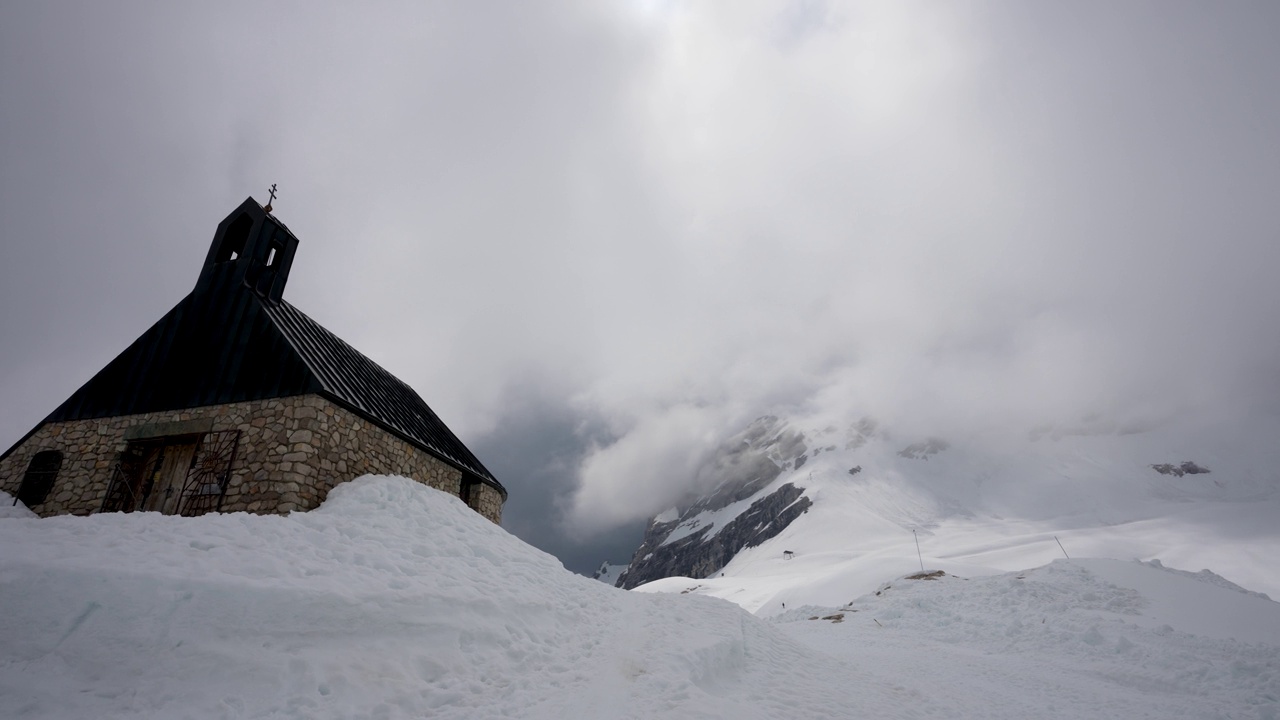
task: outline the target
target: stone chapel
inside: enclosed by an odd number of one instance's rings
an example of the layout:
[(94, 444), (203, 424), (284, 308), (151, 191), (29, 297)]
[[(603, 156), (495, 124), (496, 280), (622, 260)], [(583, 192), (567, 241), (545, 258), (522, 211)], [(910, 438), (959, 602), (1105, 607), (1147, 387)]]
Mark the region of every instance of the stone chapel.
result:
[(299, 240), (269, 211), (250, 197), (219, 224), (193, 291), (0, 457), (0, 486), (41, 516), (142, 511), (191, 516), (212, 512), (282, 513), (316, 508), (334, 485), (368, 473), (402, 475), (452, 494), (492, 522), (498, 523), (508, 492), (412, 389), (282, 298)]

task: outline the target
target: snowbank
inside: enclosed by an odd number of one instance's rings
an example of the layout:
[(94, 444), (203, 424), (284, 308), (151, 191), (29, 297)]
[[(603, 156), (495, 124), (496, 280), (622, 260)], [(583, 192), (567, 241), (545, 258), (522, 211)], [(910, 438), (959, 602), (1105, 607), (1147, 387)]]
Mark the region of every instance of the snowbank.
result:
[(0, 717), (49, 718), (323, 718), (520, 717), (524, 718), (710, 716), (781, 717), (800, 705), (830, 717), (850, 702), (841, 685), (856, 672), (838, 661), (825, 661), (739, 608), (714, 599), (630, 594), (565, 571), (558, 561), (509, 535), (445, 494), (401, 478), (364, 478), (336, 487), (322, 508), (285, 517), (232, 514), (186, 519), (143, 513), (0, 521)]
[(1280, 717), (1280, 605), (1206, 574), (1181, 573), (1151, 564), (1064, 560), (1029, 572), (970, 579), (898, 580), (843, 607), (794, 609), (766, 621), (673, 581), (673, 593), (627, 593), (565, 571), (555, 559), (515, 539), (447, 495), (402, 478), (364, 478), (337, 487), (322, 508), (285, 517), (233, 514), (187, 519), (144, 513), (0, 521), (0, 718), (719, 718), (841, 718)]
[(33, 518), (38, 516), (19, 501), (18, 503), (15, 498), (7, 493), (0, 491), (0, 519), (9, 518)]
[[(897, 668), (902, 677), (915, 677), (937, 697), (951, 698), (961, 717), (1280, 718), (1280, 604), (1204, 575), (1172, 571), (1157, 564), (1092, 559), (1058, 560), (1035, 570), (969, 579), (947, 575), (932, 579), (899, 578), (841, 608), (796, 608), (773, 619), (812, 646), (832, 653), (851, 646), (882, 668)], [(820, 618), (841, 615), (839, 624)]]

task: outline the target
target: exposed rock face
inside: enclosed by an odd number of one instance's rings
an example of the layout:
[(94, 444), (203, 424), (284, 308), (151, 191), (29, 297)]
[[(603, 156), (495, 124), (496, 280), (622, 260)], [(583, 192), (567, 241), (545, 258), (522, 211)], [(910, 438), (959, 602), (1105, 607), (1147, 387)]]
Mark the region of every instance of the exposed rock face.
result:
[(768, 495), (753, 502), (748, 509), (716, 532), (717, 528), (709, 525), (668, 544), (663, 543), (678, 523), (667, 523), (651, 527), (629, 568), (619, 579), (618, 587), (629, 589), (653, 580), (677, 575), (698, 578), (707, 577), (729, 562), (742, 549), (756, 546), (773, 537), (808, 509), (812, 503), (810, 499), (802, 496), (803, 488), (787, 483)]
[(614, 565), (605, 560), (599, 569), (593, 574), (593, 578), (611, 585), (615, 585), (620, 575), (627, 570), (627, 565)]
[(1159, 473), (1163, 475), (1170, 475), (1178, 477), (1191, 474), (1206, 474), (1210, 472), (1209, 468), (1202, 467), (1191, 461), (1185, 461), (1178, 465), (1170, 464), (1154, 464), (1150, 466)]
[[(718, 481), (712, 491), (687, 507), (675, 518), (664, 522), (657, 518), (652, 522), (627, 571), (619, 577), (618, 586), (628, 589), (650, 581), (675, 575), (703, 578), (720, 569), (740, 550), (757, 545), (775, 536), (813, 503), (803, 495), (803, 488), (788, 483), (761, 497), (755, 497), (787, 469), (799, 468), (807, 459), (805, 437), (775, 417), (762, 417), (720, 448), (700, 474), (708, 474)], [(715, 519), (710, 515), (754, 497), (750, 505), (738, 513)]]

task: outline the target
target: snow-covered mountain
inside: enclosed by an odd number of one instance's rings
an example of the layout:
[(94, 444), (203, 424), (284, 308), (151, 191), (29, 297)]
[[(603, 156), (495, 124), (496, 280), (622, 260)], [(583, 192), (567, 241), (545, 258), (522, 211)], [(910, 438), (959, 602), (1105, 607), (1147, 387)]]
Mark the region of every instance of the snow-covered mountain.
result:
[(757, 546), (775, 536), (807, 509), (812, 502), (794, 482), (777, 482), (783, 472), (803, 466), (807, 458), (804, 437), (776, 417), (764, 417), (722, 445), (709, 462), (709, 471), (718, 480), (711, 491), (703, 497), (692, 499), (684, 509), (673, 507), (652, 519), (642, 542), (627, 569), (618, 579), (617, 586), (629, 589), (650, 581), (672, 576), (705, 577), (720, 570), (743, 548)]
[(616, 586), (619, 576), (628, 569), (628, 565), (622, 565), (612, 564), (605, 560), (601, 566), (593, 575), (593, 579), (603, 582), (611, 586)]
[[(969, 577), (937, 572), (882, 575), (869, 592), (825, 606), (794, 606), (765, 618), (700, 593), (705, 581), (669, 580), (671, 592), (624, 592), (568, 572), (553, 558), (521, 542), (448, 495), (402, 478), (366, 478), (337, 486), (321, 509), (282, 517), (231, 514), (184, 518), (147, 513), (41, 518), (13, 511), (0, 518), (0, 717), (37, 719), (414, 718), (984, 718), (1273, 718), (1280, 715), (1280, 605), (1210, 573), (1181, 572), (1156, 563), (1096, 559), (1062, 560), (1021, 572)], [(785, 565), (796, 568), (818, 554), (806, 549)], [(821, 495), (808, 515), (822, 512)]]
[(784, 603), (834, 606), (874, 589), (883, 579), (929, 568), (971, 577), (1038, 566), (1064, 556), (1159, 560), (1184, 568), (1210, 568), (1245, 586), (1280, 596), (1274, 558), (1280, 557), (1280, 426), (1274, 418), (1115, 423), (1096, 418), (1063, 426), (1044, 426), (1011, 438), (974, 433), (960, 438), (901, 435), (869, 418), (819, 424), (770, 416), (759, 419), (718, 449), (701, 475), (714, 478), (710, 491), (654, 518), (619, 587), (633, 588), (657, 581), (660, 588), (697, 586), (696, 592), (727, 598), (754, 612), (779, 613)]

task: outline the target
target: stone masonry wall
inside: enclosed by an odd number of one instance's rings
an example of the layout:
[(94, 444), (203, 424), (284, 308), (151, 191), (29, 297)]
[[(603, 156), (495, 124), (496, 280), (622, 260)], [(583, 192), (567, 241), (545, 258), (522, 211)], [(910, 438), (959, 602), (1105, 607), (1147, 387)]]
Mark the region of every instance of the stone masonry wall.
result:
[(488, 485), (481, 484), (473, 488), (468, 505), (485, 517), (500, 524), (503, 502), (502, 495), (498, 490)]
[[(317, 394), (293, 397), (126, 416), (44, 424), (0, 464), (0, 489), (16, 494), (30, 459), (40, 450), (61, 450), (63, 465), (45, 502), (32, 509), (42, 516), (69, 514), (85, 515), (100, 509), (116, 463), (127, 444), (126, 431), (136, 435), (147, 428), (198, 424), (213, 431), (240, 429), (241, 434), (222, 510), (268, 514), (316, 508), (334, 485), (368, 473), (402, 475), (457, 496), (461, 493), (461, 471)], [(502, 499), (497, 490), (483, 484), (471, 490), (471, 506), (494, 523), (500, 522)]]

